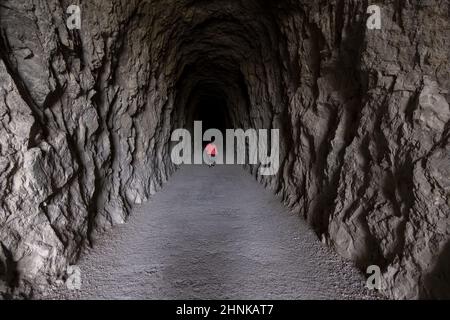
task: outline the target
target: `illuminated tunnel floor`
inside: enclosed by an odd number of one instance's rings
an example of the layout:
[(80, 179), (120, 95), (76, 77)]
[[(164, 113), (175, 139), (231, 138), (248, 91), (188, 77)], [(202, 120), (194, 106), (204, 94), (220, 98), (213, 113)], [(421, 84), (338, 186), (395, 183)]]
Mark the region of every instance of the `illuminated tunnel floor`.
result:
[(263, 188), (250, 174), (238, 166), (185, 166), (175, 173), (166, 185), (146, 203), (135, 208), (128, 223), (117, 227), (101, 239), (80, 261), (82, 283), (79, 291), (59, 290), (46, 298), (99, 299), (367, 299), (376, 297), (364, 287), (365, 281), (361, 273), (323, 245), (300, 217), (289, 212), (272, 192)]

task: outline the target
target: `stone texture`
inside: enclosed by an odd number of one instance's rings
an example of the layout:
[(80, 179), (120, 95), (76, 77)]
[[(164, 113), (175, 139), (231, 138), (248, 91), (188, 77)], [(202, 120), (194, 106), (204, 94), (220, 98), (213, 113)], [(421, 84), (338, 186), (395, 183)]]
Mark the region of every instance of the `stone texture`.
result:
[[(237, 128), (281, 128), (281, 167), (278, 175), (257, 179), (283, 196), (285, 203), (307, 220), (320, 238), (363, 270), (370, 264), (378, 264), (383, 272), (383, 293), (390, 298), (426, 298), (449, 297), (450, 186), (449, 173), (449, 5), (448, 1), (396, 0), (382, 3), (382, 30), (366, 30), (368, 1), (355, 0), (213, 1), (173, 0), (168, 1), (114, 0), (82, 1), (82, 30), (67, 30), (65, 9), (73, 2), (50, 0), (2, 0), (0, 8), (0, 290), (5, 297), (30, 296), (42, 285), (65, 277), (66, 266), (76, 262), (84, 247), (94, 244), (98, 235), (112, 226), (124, 222), (132, 205), (146, 201), (175, 169), (169, 158), (171, 131), (202, 116), (197, 106), (203, 102), (223, 104), (224, 125)], [(248, 167), (255, 174), (258, 168)]]

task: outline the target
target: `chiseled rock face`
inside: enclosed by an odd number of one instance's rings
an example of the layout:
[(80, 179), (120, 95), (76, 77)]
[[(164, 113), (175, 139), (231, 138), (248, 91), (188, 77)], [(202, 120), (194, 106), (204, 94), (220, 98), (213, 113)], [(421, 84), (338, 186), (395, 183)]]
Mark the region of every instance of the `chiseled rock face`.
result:
[[(382, 30), (368, 30), (366, 26), (368, 2), (352, 0), (221, 1), (195, 1), (99, 0), (82, 2), (82, 30), (67, 30), (65, 12), (71, 1), (41, 0), (3, 0), (0, 9), (0, 289), (6, 297), (19, 295), (30, 296), (43, 285), (65, 277), (67, 265), (75, 263), (85, 245), (92, 245), (98, 233), (126, 220), (129, 208), (148, 199), (175, 169), (170, 160), (170, 134), (174, 128), (191, 126), (198, 113), (196, 106), (204, 101), (225, 101), (226, 108), (222, 111), (226, 126), (238, 128), (280, 128), (280, 171), (274, 177), (259, 177), (260, 181), (283, 196), (285, 203), (309, 222), (322, 240), (363, 270), (374, 263), (382, 269), (382, 292), (390, 298), (426, 298), (449, 297), (450, 221), (449, 66), (449, 4), (439, 0), (398, 2), (382, 5)], [(248, 167), (255, 175), (258, 168)]]
[(172, 169), (166, 148), (170, 129), (166, 122), (170, 106), (165, 86), (167, 82), (149, 58), (149, 45), (152, 41), (140, 41), (146, 38), (150, 39), (146, 24), (151, 21), (138, 21), (125, 1), (114, 3), (103, 1), (90, 2), (83, 10), (83, 30), (70, 32), (66, 27), (65, 10), (69, 4), (56, 1), (14, 1), (3, 1), (0, 10), (1, 31), (0, 90), (0, 244), (0, 288), (5, 296), (20, 294), (28, 296), (50, 281), (65, 277), (67, 265), (75, 263), (83, 247), (95, 240), (95, 235), (113, 225), (125, 221), (129, 207), (134, 203), (145, 201), (166, 178)]

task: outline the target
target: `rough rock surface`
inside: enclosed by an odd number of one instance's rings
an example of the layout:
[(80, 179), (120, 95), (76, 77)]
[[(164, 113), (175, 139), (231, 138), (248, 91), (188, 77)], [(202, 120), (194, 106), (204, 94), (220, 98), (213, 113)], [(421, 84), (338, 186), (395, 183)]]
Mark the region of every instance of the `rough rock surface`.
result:
[[(369, 265), (378, 264), (383, 272), (383, 294), (393, 298), (426, 298), (449, 297), (450, 221), (449, 66), (449, 2), (445, 0), (403, 0), (381, 1), (382, 30), (368, 30), (366, 26), (368, 1), (351, 0), (215, 1), (177, 0), (104, 0), (82, 1), (82, 30), (67, 30), (65, 10), (74, 1), (40, 0), (0, 0), (0, 291), (7, 297), (19, 295), (30, 296), (39, 285), (65, 276), (66, 265), (76, 262), (85, 245), (92, 245), (99, 233), (125, 221), (131, 206), (147, 200), (175, 169), (169, 158), (171, 129), (191, 125), (194, 119), (209, 118), (212, 126), (243, 128), (280, 128), (282, 135), (280, 171), (275, 177), (258, 179), (282, 196), (286, 204), (305, 218), (322, 240), (363, 270)], [(201, 105), (216, 105), (223, 122), (212, 119)]]

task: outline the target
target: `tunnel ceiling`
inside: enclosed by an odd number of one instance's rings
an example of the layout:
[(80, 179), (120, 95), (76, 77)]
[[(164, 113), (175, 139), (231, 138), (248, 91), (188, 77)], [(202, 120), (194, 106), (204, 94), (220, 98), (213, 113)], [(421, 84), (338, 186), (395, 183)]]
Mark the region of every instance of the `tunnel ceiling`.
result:
[[(31, 295), (44, 283), (64, 277), (67, 265), (75, 263), (86, 246), (93, 245), (101, 233), (125, 221), (132, 206), (148, 200), (176, 169), (170, 160), (170, 136), (173, 129), (190, 126), (195, 119), (209, 119), (211, 124), (235, 128), (280, 128), (280, 169), (275, 176), (257, 177), (260, 182), (282, 196), (285, 204), (308, 221), (322, 241), (363, 270), (370, 265), (379, 265), (383, 273), (382, 294), (397, 298), (440, 297), (450, 292), (442, 261), (448, 261), (449, 223), (449, 59), (448, 7), (440, 1), (396, 1), (382, 6), (383, 24), (382, 30), (368, 30), (366, 26), (368, 2), (351, 0), (309, 1), (188, 1), (102, 0), (82, 1), (82, 25), (80, 30), (69, 30), (66, 25), (68, 0), (3, 0), (0, 9), (0, 289), (4, 296)], [(257, 175), (257, 166), (245, 166), (252, 174)], [(227, 120), (219, 123), (217, 113)]]

